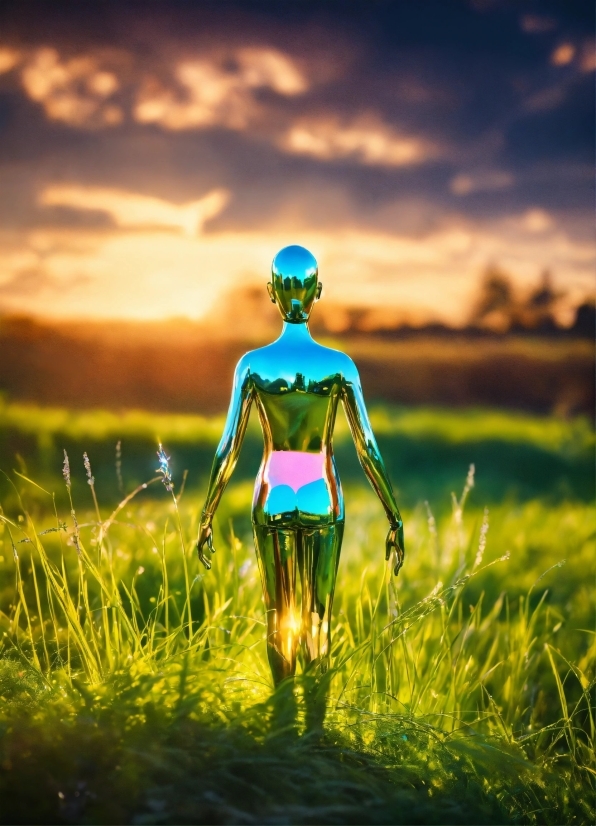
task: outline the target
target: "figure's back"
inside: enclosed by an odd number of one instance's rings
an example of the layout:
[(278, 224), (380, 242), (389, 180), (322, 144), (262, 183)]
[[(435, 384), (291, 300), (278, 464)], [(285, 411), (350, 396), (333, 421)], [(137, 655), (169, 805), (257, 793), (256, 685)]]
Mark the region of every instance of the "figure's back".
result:
[(338, 403), (342, 394), (345, 364), (350, 360), (340, 352), (320, 345), (311, 338), (306, 325), (296, 325), (295, 329), (289, 327), (276, 342), (247, 354), (244, 358), (250, 375), (250, 383), (263, 431), (265, 451), (255, 490), (254, 516), (257, 522), (300, 522), (307, 524), (337, 521), (343, 518), (343, 502), (332, 450), (332, 437)]
[(320, 345), (309, 337), (296, 335), (296, 340), (287, 340), (284, 336), (272, 344), (247, 354), (253, 392), (263, 430), (266, 448), (275, 451), (285, 450), (315, 452), (330, 451), (333, 428), (338, 403), (342, 392), (344, 368), (347, 358), (343, 353)]

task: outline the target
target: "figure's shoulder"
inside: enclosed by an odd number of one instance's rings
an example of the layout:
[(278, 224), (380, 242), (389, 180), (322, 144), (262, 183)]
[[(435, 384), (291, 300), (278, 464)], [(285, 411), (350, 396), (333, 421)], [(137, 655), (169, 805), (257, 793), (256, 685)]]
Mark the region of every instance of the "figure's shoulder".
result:
[(249, 374), (259, 372), (265, 368), (274, 359), (275, 355), (274, 342), (273, 343), (248, 351), (238, 360), (236, 371)]
[(358, 377), (358, 370), (352, 358), (346, 353), (340, 350), (323, 345), (315, 342), (317, 350), (321, 356), (334, 372), (341, 374), (346, 381), (352, 381)]
[(254, 351), (248, 351), (241, 356), (236, 365), (235, 371), (236, 375), (240, 375), (245, 374), (250, 372), (251, 356)]
[[(319, 359), (334, 371), (343, 375), (350, 381), (357, 373), (357, 369), (352, 359), (345, 352), (321, 344), (313, 339), (310, 343), (310, 358)], [(271, 343), (247, 352), (240, 359), (237, 367), (238, 371), (258, 372), (272, 361), (278, 363), (280, 342), (277, 340)]]
[(344, 353), (343, 352), (344, 362), (342, 373), (346, 381), (350, 383), (356, 382), (360, 381), (358, 369), (355, 363), (350, 356)]
[(324, 354), (327, 360), (331, 360), (337, 365), (338, 369), (342, 370), (347, 367), (353, 363), (349, 356), (343, 351), (320, 344), (319, 342), (315, 342), (317, 349), (321, 352), (322, 356)]
[(269, 357), (271, 352), (272, 344), (269, 344), (246, 352), (239, 360), (238, 364), (249, 369), (257, 363)]
[(356, 367), (353, 361), (349, 355), (343, 351), (337, 349), (322, 345), (317, 342), (317, 347), (325, 354), (326, 358), (332, 360), (340, 372), (344, 373), (356, 370)]

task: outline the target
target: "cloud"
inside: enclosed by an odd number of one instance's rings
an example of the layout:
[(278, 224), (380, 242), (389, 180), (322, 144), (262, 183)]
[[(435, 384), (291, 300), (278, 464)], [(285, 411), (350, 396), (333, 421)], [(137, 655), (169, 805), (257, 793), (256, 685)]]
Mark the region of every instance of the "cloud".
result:
[(400, 134), (394, 129), (371, 116), (358, 118), (350, 124), (343, 124), (333, 117), (320, 117), (301, 121), (293, 125), (280, 141), (280, 148), (288, 153), (307, 155), (323, 161), (328, 161), (348, 159), (361, 164), (394, 167), (409, 166), (423, 163), (434, 158), (439, 154), (436, 145), (424, 138)]
[(596, 50), (593, 41), (587, 41), (584, 45), (582, 49), (580, 64), (581, 71), (588, 73), (596, 70)]
[(309, 85), (303, 74), (288, 56), (274, 49), (253, 47), (238, 50), (236, 57), (239, 67), (239, 73), (246, 85), (250, 88), (269, 87), (281, 95), (292, 96), (306, 92)]
[(253, 91), (261, 88), (270, 89), (280, 95), (293, 97), (308, 90), (307, 80), (290, 57), (274, 49), (254, 47), (241, 49), (220, 55), (179, 62), (175, 69), (175, 77), (183, 93), (154, 78), (146, 78), (138, 95), (134, 109), (134, 118), (141, 123), (156, 123), (167, 129), (176, 130), (222, 126), (233, 129), (244, 129), (259, 110)]
[(500, 190), (509, 188), (513, 186), (515, 181), (514, 177), (511, 173), (503, 171), (480, 171), (472, 173), (458, 173), (450, 182), (450, 189), (453, 194), (461, 196), (465, 196), (476, 192)]
[(58, 293), (62, 295), (67, 291), (75, 287), (86, 284), (89, 280), (88, 276), (75, 275), (68, 279), (58, 279), (48, 274), (42, 265), (30, 268), (26, 268), (16, 271), (11, 277), (4, 281), (0, 281), (0, 296), (4, 299), (9, 298), (26, 299), (30, 298), (37, 299), (41, 297)]
[(39, 204), (43, 206), (56, 206), (84, 210), (100, 211), (108, 214), (117, 226), (124, 228), (143, 228), (152, 227), (181, 229), (188, 237), (200, 233), (205, 222), (219, 214), (225, 207), (229, 199), (229, 192), (224, 189), (215, 189), (200, 199), (181, 205), (177, 205), (161, 199), (113, 189), (81, 186), (61, 185), (48, 186), (39, 196)]
[(520, 26), (523, 31), (528, 34), (542, 34), (547, 33), (553, 30), (557, 27), (557, 22), (555, 18), (544, 15), (532, 14), (524, 14), (520, 20)]
[(21, 53), (17, 50), (5, 47), (0, 47), (0, 74), (3, 74), (12, 70), (17, 65), (21, 58)]
[(65, 252), (89, 255), (92, 249), (89, 244), (81, 245), (72, 234), (66, 243), (54, 234), (39, 236), (32, 235), (26, 238), (8, 240), (5, 236), (0, 241), (0, 248), (2, 252), (2, 263), (0, 267), (0, 297), (2, 301), (1, 306), (12, 306), (27, 308), (31, 302), (43, 308), (45, 301), (56, 302), (61, 306), (68, 306), (67, 292), (72, 288), (92, 285), (93, 280), (91, 275), (81, 273), (78, 269), (65, 273), (61, 267), (52, 267), (49, 262)]
[(123, 110), (110, 99), (121, 85), (115, 73), (101, 67), (97, 57), (85, 55), (63, 60), (54, 48), (43, 48), (34, 51), (27, 59), (21, 73), (21, 81), (26, 94), (34, 101), (41, 104), (49, 119), (63, 122), (71, 126), (82, 127), (115, 126), (123, 120)]
[(587, 73), (593, 72), (596, 68), (596, 50), (592, 39), (584, 42), (580, 47), (570, 42), (563, 42), (552, 51), (550, 58), (550, 62), (553, 66), (560, 67), (566, 66), (570, 64), (574, 61), (576, 66), (580, 72)]
[[(408, 4), (391, 44), (384, 37), (398, 19), (371, 6), (372, 26), (359, 24), (360, 12), (288, 21), (286, 15), (230, 17), (227, 13), (177, 15), (119, 14), (94, 32), (73, 24), (52, 41), (53, 25), (21, 29), (0, 53), (1, 86), (21, 93), (6, 95), (5, 162), (1, 171), (5, 191), (0, 232), (0, 283), (10, 284), (10, 307), (50, 314), (155, 317), (171, 314), (203, 315), (219, 292), (247, 275), (265, 280), (275, 248), (294, 241), (312, 245), (319, 256), (328, 297), (456, 318), (483, 267), (493, 260), (530, 284), (542, 267), (550, 267), (561, 284), (585, 285), (592, 277), (592, 240), (578, 225), (588, 215), (582, 94), (594, 62), (588, 28), (557, 10), (557, 30), (543, 34), (545, 13), (536, 8), (538, 20), (522, 21), (527, 7), (489, 25), (472, 13), (461, 17), (453, 50), (441, 47), (441, 18), (421, 19), (417, 4)], [(557, 117), (525, 117), (529, 111), (545, 111), (565, 102), (566, 135), (551, 128)], [(550, 52), (567, 41), (577, 50), (569, 64), (553, 69)], [(234, 192), (234, 203), (222, 214), (226, 197), (220, 185)], [(14, 254), (7, 254), (8, 238), (16, 243)], [(528, 49), (510, 47), (510, 36)], [(39, 48), (38, 36), (47, 37), (47, 48)]]
[[(218, 126), (242, 130), (262, 110), (255, 93), (267, 88), (279, 96), (292, 97), (308, 91), (309, 81), (294, 59), (278, 50), (268, 47), (225, 48), (206, 50), (200, 56), (176, 61), (172, 67), (157, 58), (158, 72), (149, 73), (129, 51), (97, 50), (65, 59), (55, 48), (47, 47), (19, 52), (13, 49), (0, 47), (0, 73), (8, 72), (21, 62), (20, 76), (22, 87), (29, 98), (42, 106), (47, 118), (80, 128), (114, 127), (123, 121), (125, 101), (132, 97), (132, 118), (143, 124), (156, 123), (169, 130), (199, 129)], [(121, 94), (124, 85), (128, 86), (126, 95)]]
[(534, 208), (525, 212), (520, 218), (520, 226), (528, 232), (533, 233), (542, 233), (553, 228), (554, 224), (554, 220), (550, 214), (544, 210), (539, 208)]
[(219, 230), (195, 234), (195, 223), (222, 208), (223, 196), (212, 193), (199, 201), (182, 205), (133, 193), (61, 185), (44, 189), (42, 203), (106, 210), (119, 227), (98, 231), (87, 228), (53, 227), (22, 232), (19, 243), (0, 238), (0, 285), (5, 285), (2, 309), (54, 316), (161, 318), (172, 316), (204, 317), (222, 294), (249, 279), (265, 284), (274, 252), (292, 242), (310, 247), (319, 260), (321, 277), (330, 302), (396, 310), (414, 320), (435, 317), (463, 323), (483, 269), (492, 261), (508, 271), (522, 288), (529, 288), (544, 268), (552, 269), (557, 288), (563, 288), (580, 301), (593, 287), (593, 270), (596, 257), (592, 240), (576, 241), (560, 227), (554, 216), (537, 207), (493, 221), (455, 217), (412, 236), (393, 228), (382, 230), (349, 224), (323, 229), (312, 224), (279, 223), (250, 230)]
[(559, 67), (564, 66), (572, 62), (576, 54), (576, 49), (574, 45), (568, 42), (565, 42), (556, 47), (552, 53), (550, 59), (551, 65)]
[(563, 82), (543, 89), (530, 96), (523, 104), (523, 108), (528, 112), (540, 112), (553, 110), (562, 104), (566, 99), (568, 92), (568, 84)]

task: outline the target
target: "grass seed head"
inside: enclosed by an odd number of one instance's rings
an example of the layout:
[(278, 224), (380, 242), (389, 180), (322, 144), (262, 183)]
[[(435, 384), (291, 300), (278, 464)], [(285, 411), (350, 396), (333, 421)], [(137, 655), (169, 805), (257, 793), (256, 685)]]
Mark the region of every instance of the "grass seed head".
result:
[(122, 470), (122, 461), (121, 440), (118, 440), (116, 447), (116, 456), (115, 465), (119, 492), (123, 494), (124, 487), (123, 483)]
[(71, 482), (70, 465), (68, 455), (64, 448), (63, 475), (67, 487), (69, 490), (71, 486)]
[(473, 567), (476, 568), (481, 564), (486, 546), (487, 536), (489, 525), (489, 518), (488, 520), (489, 510), (485, 506), (483, 514), (483, 519), (480, 532), (478, 548)]
[(90, 462), (88, 455), (85, 451), (83, 455), (85, 471), (86, 471), (87, 479), (89, 485), (93, 487), (95, 479), (92, 474)]

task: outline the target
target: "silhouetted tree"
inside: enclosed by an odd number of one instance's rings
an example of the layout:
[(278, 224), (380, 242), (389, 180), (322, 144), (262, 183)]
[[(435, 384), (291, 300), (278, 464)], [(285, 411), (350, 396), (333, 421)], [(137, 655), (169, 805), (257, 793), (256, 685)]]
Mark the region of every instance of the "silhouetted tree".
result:
[(529, 296), (522, 308), (520, 321), (524, 328), (542, 332), (552, 332), (558, 328), (555, 316), (556, 306), (563, 293), (554, 289), (550, 271), (544, 270), (539, 284)]
[(496, 266), (490, 265), (485, 272), (480, 289), (480, 293), (471, 313), (470, 321), (473, 326), (487, 327), (502, 332), (508, 331), (516, 320), (518, 308), (510, 277)]
[(571, 333), (577, 336), (594, 340), (596, 336), (596, 309), (593, 302), (585, 302), (578, 307), (576, 311), (575, 321), (571, 328)]
[(556, 307), (564, 293), (554, 289), (551, 273), (547, 270), (543, 271), (538, 284), (526, 297), (520, 296), (513, 287), (511, 277), (495, 266), (490, 266), (486, 271), (482, 281), (478, 298), (472, 310), (469, 322), (474, 326), (487, 328), (499, 332), (520, 331), (532, 331), (542, 333), (553, 333), (559, 330), (556, 318)]

